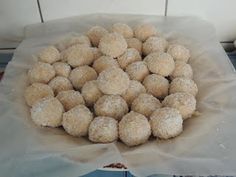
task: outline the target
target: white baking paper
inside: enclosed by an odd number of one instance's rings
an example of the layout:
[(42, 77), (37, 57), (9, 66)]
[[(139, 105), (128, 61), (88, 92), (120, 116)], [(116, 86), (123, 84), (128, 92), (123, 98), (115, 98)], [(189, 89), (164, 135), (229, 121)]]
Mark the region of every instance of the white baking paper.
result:
[[(206, 22), (194, 17), (164, 17), (154, 16), (132, 15), (94, 14), (47, 22), (26, 27), (26, 38), (15, 51), (13, 59), (8, 65), (3, 79), (0, 85), (0, 176), (7, 177), (39, 177), (43, 176), (52, 177), (76, 177), (87, 173), (108, 164), (115, 162), (124, 163), (132, 173), (138, 176), (147, 176), (153, 174), (188, 175), (236, 175), (236, 91), (236, 77), (231, 63), (216, 38), (214, 28)], [(71, 32), (84, 33), (92, 26), (100, 25), (109, 29), (114, 22), (123, 22), (133, 26), (140, 23), (147, 22), (155, 25), (161, 33), (171, 41), (186, 45), (191, 51), (190, 63), (194, 71), (194, 78), (199, 87), (198, 102), (197, 108), (202, 114), (184, 122), (184, 132), (176, 138), (169, 140), (161, 141), (151, 140), (146, 144), (130, 148), (119, 142), (108, 144), (92, 144), (85, 138), (77, 138), (69, 136), (61, 129), (41, 128), (34, 125), (30, 118), (29, 109), (24, 102), (23, 94), (27, 84), (26, 73), (35, 60), (32, 56), (45, 46), (55, 43), (65, 35), (69, 36)]]

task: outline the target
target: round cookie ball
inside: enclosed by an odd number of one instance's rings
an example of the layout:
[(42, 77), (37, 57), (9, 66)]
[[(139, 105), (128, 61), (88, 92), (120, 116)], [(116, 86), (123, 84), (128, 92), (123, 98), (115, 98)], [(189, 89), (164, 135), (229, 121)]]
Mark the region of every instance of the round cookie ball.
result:
[(149, 71), (147, 66), (145, 62), (143, 61), (136, 61), (138, 62), (134, 62), (129, 65), (126, 67), (126, 71), (128, 74), (130, 78), (130, 79), (135, 80), (142, 82), (145, 77), (149, 74)]
[(126, 51), (127, 47), (127, 45), (126, 41), (123, 36), (117, 33), (111, 33), (104, 35), (100, 40), (99, 47), (98, 47), (103, 54), (115, 58), (121, 55)]
[(128, 88), (124, 94), (122, 94), (123, 99), (124, 99), (129, 106), (131, 106), (132, 103), (135, 98), (138, 97), (139, 94), (147, 92), (146, 91), (146, 90), (144, 86), (139, 82), (134, 80), (131, 80)]
[(67, 61), (70, 66), (75, 67), (81, 66), (84, 65), (90, 65), (94, 60), (94, 55), (90, 47), (83, 46), (77, 45), (75, 45), (67, 49), (63, 56), (65, 61)]
[(144, 79), (143, 84), (145, 87), (147, 91), (147, 93), (149, 93), (156, 97), (161, 99), (168, 95), (169, 83), (169, 81), (165, 78), (162, 76), (156, 74), (153, 74), (149, 75)]
[(98, 88), (105, 94), (109, 94), (120, 95), (122, 94), (128, 89), (130, 80), (129, 79), (128, 75), (121, 69), (119, 68), (109, 68), (100, 73), (97, 79)]
[(139, 39), (140, 41), (144, 42), (148, 38), (152, 36), (156, 36), (157, 35), (157, 31), (156, 29), (153, 25), (149, 24), (143, 24), (139, 25), (135, 28), (134, 33), (135, 37)]
[(94, 61), (93, 66), (93, 67), (98, 74), (102, 72), (102, 71), (107, 69), (110, 68), (119, 68), (119, 64), (118, 64), (117, 60), (113, 59), (112, 57), (106, 56), (101, 56), (101, 57)]
[(193, 77), (193, 72), (192, 67), (188, 64), (184, 62), (180, 61), (176, 61), (175, 64), (175, 68), (171, 75), (170, 76), (171, 80), (172, 79), (179, 77), (187, 78), (192, 79)]
[(146, 142), (151, 134), (151, 130), (150, 125), (146, 117), (141, 114), (131, 111), (131, 112), (125, 115), (119, 123), (119, 137), (123, 143), (124, 142), (127, 146), (134, 146), (142, 144)]
[(94, 47), (91, 48), (91, 49), (94, 55), (94, 61), (98, 59), (98, 58), (102, 56), (102, 54), (98, 48)]
[(162, 53), (154, 52), (156, 53), (151, 53), (147, 56), (145, 57), (145, 61), (147, 64), (149, 70), (153, 73), (161, 75), (165, 77), (168, 76), (174, 71), (175, 67), (175, 63), (171, 55), (170, 55), (166, 53)]
[(45, 83), (45, 84), (47, 83), (53, 78), (55, 77), (55, 73), (56, 74), (54, 69), (53, 66), (47, 63), (39, 62), (38, 62), (34, 64), (30, 70), (29, 68), (28, 75), (28, 76), (30, 83), (36, 83), (34, 82)]
[(194, 96), (196, 96), (198, 91), (198, 88), (194, 81), (190, 79), (186, 78), (175, 78), (170, 84), (169, 92), (170, 94), (179, 92), (183, 92), (191, 94)]
[(124, 99), (121, 96), (117, 95), (105, 95), (101, 97), (97, 101), (94, 106), (95, 114), (98, 116), (106, 116), (111, 117), (117, 120), (120, 120), (128, 111), (128, 106)]
[(62, 115), (64, 111), (63, 105), (59, 102), (59, 100), (53, 97), (46, 97), (41, 99), (34, 104), (33, 105), (30, 111), (31, 113), (31, 117), (34, 123), (41, 126), (56, 127), (60, 126), (62, 121)]
[(177, 93), (175, 93), (167, 96), (167, 98), (166, 96), (163, 102), (162, 101), (163, 106), (175, 108), (179, 111), (182, 116), (183, 120), (184, 120), (192, 116), (192, 115), (196, 109), (196, 100), (193, 95), (187, 93), (181, 92)]
[(71, 135), (74, 136), (80, 137), (81, 136), (86, 136), (88, 133), (88, 129), (90, 124), (93, 119), (93, 115), (88, 108), (84, 105), (78, 105), (63, 114), (63, 116), (62, 125), (66, 132)]
[(163, 108), (157, 109), (157, 110), (153, 112), (150, 118), (150, 122), (153, 136), (158, 137), (162, 139), (167, 139), (175, 137), (179, 135), (183, 130), (183, 120), (178, 110), (174, 108), (165, 107)]
[(59, 76), (57, 76), (51, 80), (48, 84), (53, 90), (56, 96), (60, 91), (70, 90), (74, 88), (73, 87), (69, 79), (65, 77)]
[(139, 53), (136, 49), (132, 48), (128, 48), (130, 49), (127, 49), (125, 53), (118, 57), (117, 60), (121, 68), (124, 69), (130, 64), (136, 61), (141, 61), (142, 59)]
[(79, 91), (71, 90), (65, 90), (67, 91), (63, 91), (59, 92), (56, 98), (61, 102), (65, 110), (67, 111), (78, 105), (83, 104), (85, 104), (85, 102), (82, 96)]
[(168, 46), (168, 43), (166, 39), (162, 37), (149, 37), (143, 44), (143, 54), (146, 55), (147, 55), (154, 52), (158, 52), (162, 53), (165, 52)]
[(141, 55), (142, 53), (142, 43), (139, 39), (135, 38), (130, 38), (126, 39), (126, 41), (129, 49), (130, 48), (135, 48)]
[(146, 116), (148, 119), (152, 113), (157, 109), (161, 107), (161, 104), (159, 100), (153, 96), (149, 94), (143, 93), (141, 94), (136, 98), (134, 100), (132, 103), (131, 108), (131, 110), (142, 114)]
[(112, 27), (112, 32), (115, 32), (120, 34), (125, 38), (132, 38), (133, 36), (133, 31), (131, 27), (130, 28), (127, 24), (119, 23), (115, 23), (117, 24), (113, 24)]
[(34, 104), (39, 100), (45, 97), (51, 96), (55, 96), (54, 95), (52, 88), (45, 84), (39, 83), (33, 83), (32, 85), (28, 86), (25, 90), (24, 95), (26, 102), (28, 106), (32, 106)]
[(91, 123), (89, 127), (89, 140), (93, 142), (100, 143), (109, 143), (117, 140), (118, 136), (118, 124), (117, 120), (114, 119), (110, 117), (96, 117)]
[(181, 45), (177, 44), (173, 44), (169, 46), (167, 52), (168, 53), (173, 57), (175, 61), (182, 61), (187, 63), (190, 57), (190, 53), (189, 49), (188, 49), (185, 47)]
[(72, 70), (69, 76), (70, 81), (71, 81), (73, 86), (77, 89), (81, 89), (86, 82), (91, 80), (95, 80), (97, 78), (97, 74), (96, 72), (93, 68), (86, 65), (85, 66), (81, 66), (76, 68)]
[(87, 31), (87, 36), (88, 36), (93, 45), (93, 46), (97, 47), (99, 44), (101, 38), (105, 35), (109, 33), (106, 29), (100, 26), (95, 26), (91, 28), (90, 28), (88, 32)]
[(82, 88), (81, 93), (85, 101), (87, 106), (93, 106), (98, 99), (103, 95), (102, 92), (98, 89), (97, 82), (96, 80), (94, 80), (86, 82)]
[(61, 62), (57, 62), (53, 64), (53, 66), (57, 76), (59, 76), (68, 77), (70, 73), (71, 69), (71, 68), (67, 63)]
[(38, 56), (39, 57), (39, 61), (40, 61), (51, 64), (59, 60), (60, 60), (60, 54), (58, 50), (57, 51), (56, 47), (52, 46), (49, 46), (45, 48), (41, 51), (40, 52)]

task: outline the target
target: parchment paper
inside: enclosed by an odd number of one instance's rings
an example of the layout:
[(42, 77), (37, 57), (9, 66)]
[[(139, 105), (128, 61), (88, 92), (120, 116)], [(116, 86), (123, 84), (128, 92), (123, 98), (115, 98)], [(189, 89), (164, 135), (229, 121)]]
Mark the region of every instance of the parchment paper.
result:
[[(194, 17), (168, 17), (132, 15), (93, 14), (34, 25), (26, 28), (26, 38), (15, 51), (13, 59), (8, 65), (0, 87), (0, 176), (9, 177), (45, 176), (50, 177), (76, 177), (82, 175), (113, 162), (123, 162), (134, 175), (141, 176), (147, 176), (152, 174), (189, 175), (236, 175), (236, 93), (236, 77), (228, 58), (220, 45), (217, 41), (213, 27), (206, 22)], [(197, 109), (201, 112), (201, 116), (189, 119), (184, 124), (184, 131), (178, 138), (162, 141), (151, 140), (146, 144), (132, 148), (128, 148), (120, 142), (108, 144), (93, 144), (84, 138), (74, 138), (68, 135), (61, 129), (41, 128), (34, 125), (30, 119), (29, 108), (24, 104), (23, 93), (26, 86), (26, 72), (36, 59), (31, 56), (46, 46), (60, 40), (62, 36), (70, 32), (85, 33), (91, 26), (100, 25), (109, 28), (113, 22), (124, 22), (132, 26), (142, 22), (149, 22), (153, 24), (171, 41), (182, 43), (191, 49), (191, 57), (190, 62), (194, 71), (194, 80), (198, 83), (199, 93), (197, 97), (198, 103)]]

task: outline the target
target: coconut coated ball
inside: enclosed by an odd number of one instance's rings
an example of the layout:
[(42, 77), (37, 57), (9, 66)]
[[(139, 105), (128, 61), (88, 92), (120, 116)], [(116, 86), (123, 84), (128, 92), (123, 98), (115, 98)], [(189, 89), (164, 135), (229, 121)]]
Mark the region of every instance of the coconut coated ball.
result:
[(147, 55), (154, 52), (158, 52), (162, 53), (165, 52), (168, 46), (168, 43), (166, 39), (162, 37), (149, 37), (143, 44), (143, 54), (146, 55)]
[(179, 135), (183, 130), (183, 120), (178, 110), (174, 108), (165, 107), (163, 108), (157, 109), (157, 110), (153, 112), (150, 118), (150, 122), (153, 136), (158, 137), (162, 139), (167, 139), (175, 137)]
[(105, 35), (109, 33), (106, 29), (100, 26), (95, 26), (91, 28), (90, 28), (88, 32), (87, 31), (87, 36), (88, 36), (93, 45), (93, 46), (97, 47), (99, 44), (101, 38)]
[(182, 61), (176, 61), (175, 64), (175, 68), (171, 75), (170, 76), (171, 80), (172, 79), (179, 77), (182, 77), (192, 79), (193, 77), (193, 72), (192, 67), (188, 64)]
[(163, 106), (175, 108), (179, 111), (183, 118), (183, 120), (184, 120), (192, 116), (192, 115), (196, 109), (196, 100), (193, 95), (187, 93), (181, 92), (177, 93), (171, 94), (166, 97), (165, 98), (163, 102), (162, 101)]
[(135, 28), (134, 33), (135, 37), (139, 39), (140, 41), (144, 42), (148, 38), (152, 36), (156, 36), (157, 35), (157, 31), (156, 29), (153, 25), (149, 24), (143, 24), (139, 25)]
[(49, 46), (45, 48), (39, 53), (38, 58), (39, 56), (39, 61), (40, 61), (51, 64), (59, 60), (60, 60), (60, 54), (58, 50), (53, 46)]
[(93, 115), (87, 107), (83, 105), (78, 105), (63, 114), (63, 116), (62, 125), (66, 132), (71, 135), (74, 136), (80, 137), (81, 136), (86, 136), (88, 133), (88, 129), (91, 122), (93, 118)]
[(132, 103), (135, 98), (138, 97), (139, 94), (147, 92), (146, 91), (146, 90), (144, 86), (139, 82), (134, 80), (131, 80), (128, 88), (124, 94), (122, 94), (123, 99), (124, 99), (129, 106), (131, 106)]
[(179, 92), (183, 92), (191, 94), (194, 96), (196, 96), (197, 92), (198, 92), (198, 88), (194, 81), (190, 79), (186, 78), (176, 78), (173, 80), (172, 81), (170, 85), (169, 92), (170, 94)]
[(150, 117), (150, 116), (153, 112), (154, 111), (162, 106), (161, 105), (161, 104), (159, 100), (153, 96), (149, 94), (143, 93), (141, 94), (136, 98), (134, 100), (132, 103), (131, 108), (131, 110), (142, 114), (146, 116), (146, 117)]
[(113, 59), (112, 57), (106, 56), (101, 56), (101, 57), (94, 61), (93, 66), (93, 67), (99, 75), (99, 73), (100, 73), (104, 70), (108, 69), (109, 68), (119, 68), (119, 64), (118, 64), (117, 60)]
[(24, 94), (25, 99), (28, 106), (32, 106), (34, 104), (39, 100), (45, 97), (51, 96), (55, 96), (54, 95), (52, 88), (45, 84), (39, 83), (33, 83), (33, 84), (27, 87)]
[(117, 140), (118, 136), (118, 121), (110, 117), (104, 117), (100, 116), (102, 117), (96, 117), (91, 123), (89, 127), (89, 140), (93, 141), (91, 142), (102, 143), (109, 143)]
[(128, 111), (128, 106), (124, 99), (121, 96), (117, 95), (105, 95), (101, 97), (97, 101), (94, 106), (95, 114), (98, 116), (106, 116), (111, 117), (117, 120), (120, 120)]
[(86, 82), (82, 88), (81, 93), (85, 101), (87, 106), (93, 106), (96, 101), (103, 95), (101, 91), (98, 89), (97, 82), (96, 80), (94, 80)]
[(167, 51), (167, 53), (168, 53), (173, 57), (175, 61), (182, 61), (187, 63), (190, 57), (190, 53), (189, 49), (188, 49), (185, 47), (181, 45), (177, 44), (174, 44), (170, 45)]
[(46, 97), (41, 99), (34, 104), (33, 105), (30, 111), (31, 113), (31, 117), (34, 123), (41, 126), (56, 127), (60, 126), (62, 121), (62, 115), (64, 111), (63, 105), (60, 102), (57, 98), (51, 97)]
[(70, 73), (71, 69), (70, 65), (66, 64), (68, 63), (61, 62), (57, 62), (53, 64), (53, 66), (57, 76), (59, 76), (68, 77)]
[(98, 58), (102, 56), (102, 54), (98, 48), (94, 47), (91, 48), (91, 49), (93, 53), (94, 57), (94, 61), (98, 59)]
[(63, 91), (59, 92), (56, 98), (61, 102), (65, 110), (67, 111), (78, 105), (83, 104), (85, 104), (85, 102), (82, 96), (79, 91), (71, 90), (65, 90), (67, 91)]
[(124, 142), (127, 146), (134, 146), (145, 143), (148, 139), (151, 134), (151, 130), (150, 125), (146, 117), (143, 115), (136, 112), (131, 111), (131, 112), (125, 115), (119, 123), (119, 137), (123, 143)]
[(166, 53), (160, 53), (154, 52), (156, 53), (152, 53), (145, 57), (145, 61), (147, 64), (149, 70), (153, 73), (161, 75), (165, 77), (168, 76), (174, 71), (175, 67), (175, 63), (171, 55), (170, 55)]
[(110, 33), (105, 35), (100, 39), (99, 47), (98, 47), (103, 54), (115, 58), (121, 55), (125, 52), (127, 48), (127, 44), (126, 41), (123, 36), (117, 33)]
[(53, 66), (47, 63), (39, 62), (37, 62), (37, 64), (36, 62), (28, 72), (28, 76), (30, 83), (36, 83), (34, 82), (45, 83), (45, 84), (47, 83), (53, 78), (55, 77), (55, 73), (56, 74), (54, 69)]
[(68, 64), (72, 66), (72, 67), (76, 67), (84, 65), (90, 65), (94, 60), (94, 56), (93, 52), (90, 47), (82, 46), (78, 45), (74, 45), (66, 50), (63, 57), (64, 57), (64, 60), (68, 62)]
[(149, 74), (149, 71), (147, 66), (145, 62), (143, 61), (138, 61), (133, 63), (132, 63), (126, 67), (126, 71), (128, 74), (130, 78), (130, 79), (135, 80), (142, 82), (145, 77)]
[(69, 76), (70, 81), (71, 81), (73, 86), (77, 89), (81, 89), (86, 82), (88, 81), (97, 79), (97, 74), (95, 70), (93, 68), (86, 65), (85, 66), (81, 66), (76, 68), (72, 70)]
[(100, 73), (97, 79), (98, 88), (105, 94), (109, 94), (120, 95), (122, 94), (128, 89), (130, 80), (129, 79), (128, 75), (121, 69), (119, 68), (109, 68)]
[(141, 61), (142, 59), (139, 53), (136, 49), (132, 48), (128, 48), (130, 49), (127, 49), (125, 53), (118, 57), (117, 60), (121, 68), (124, 69), (130, 64), (136, 61)]
[(120, 34), (125, 38), (132, 38), (133, 36), (133, 31), (131, 27), (130, 28), (127, 24), (119, 23), (115, 23), (117, 24), (113, 24), (112, 27), (112, 32), (115, 32)]
[(141, 55), (142, 53), (142, 43), (139, 39), (135, 38), (130, 38), (126, 39), (126, 41), (129, 49), (130, 48), (135, 48)]
[(74, 88), (73, 87), (69, 79), (65, 77), (59, 76), (57, 76), (51, 80), (48, 84), (53, 90), (56, 96), (60, 91), (70, 90)]
[(143, 84), (145, 87), (147, 91), (147, 93), (149, 93), (156, 97), (161, 99), (168, 95), (169, 83), (169, 81), (164, 77), (156, 74), (152, 74), (150, 75), (149, 75), (144, 79)]

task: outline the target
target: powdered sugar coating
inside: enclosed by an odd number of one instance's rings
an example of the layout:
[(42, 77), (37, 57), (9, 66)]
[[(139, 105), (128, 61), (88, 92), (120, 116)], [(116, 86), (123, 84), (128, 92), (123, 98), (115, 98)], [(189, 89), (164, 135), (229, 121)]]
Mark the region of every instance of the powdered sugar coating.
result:
[(171, 94), (166, 97), (165, 98), (163, 102), (162, 101), (163, 106), (175, 108), (179, 111), (183, 118), (183, 120), (184, 120), (192, 116), (192, 115), (196, 109), (196, 100), (193, 95), (187, 93), (181, 92), (177, 93)]
[(111, 117), (115, 119), (120, 120), (128, 111), (128, 106), (124, 99), (121, 96), (117, 95), (105, 95), (101, 97), (97, 101), (94, 106), (95, 114), (98, 116), (106, 116)]
[(125, 53), (117, 58), (117, 60), (121, 68), (124, 69), (130, 64), (136, 61), (141, 61), (142, 59), (139, 53), (136, 49), (132, 48), (128, 48), (130, 49), (127, 49)]
[(150, 122), (152, 131), (152, 134), (156, 137), (158, 137), (162, 139), (167, 139), (175, 137), (179, 135), (183, 130), (183, 120), (178, 110), (174, 108), (165, 107), (163, 108), (157, 109), (157, 110), (153, 112), (150, 118)]
[(61, 102), (65, 110), (67, 111), (80, 104), (85, 104), (85, 102), (82, 96), (79, 91), (71, 90), (65, 90), (67, 91), (63, 91), (59, 92), (56, 98)]
[(149, 93), (156, 97), (161, 99), (168, 95), (169, 83), (169, 81), (165, 78), (162, 76), (155, 74), (151, 74), (144, 78), (143, 84), (145, 87), (147, 91), (147, 93)]
[(131, 27), (126, 24), (122, 23), (116, 23), (112, 25), (112, 32), (115, 32), (120, 34), (125, 38), (132, 38), (134, 34), (133, 35), (133, 31)]
[(117, 33), (111, 33), (104, 35), (101, 39), (98, 47), (103, 54), (106, 55), (110, 56), (114, 58), (115, 58), (121, 55), (125, 52), (127, 48), (127, 44), (126, 41), (123, 36)]
[(98, 89), (97, 82), (96, 80), (94, 80), (86, 82), (82, 88), (81, 93), (85, 101), (87, 106), (93, 106), (98, 99), (104, 94)]
[(58, 50), (53, 46), (49, 46), (45, 48), (41, 51), (40, 52), (38, 56), (39, 56), (39, 61), (40, 61), (51, 64), (59, 60), (60, 60), (60, 54)]
[(112, 57), (106, 56), (101, 56), (101, 57), (94, 61), (93, 66), (93, 67), (96, 71), (98, 74), (102, 72), (104, 70), (110, 68), (119, 68), (119, 64), (118, 64), (117, 60), (113, 59)]
[(177, 44), (173, 44), (169, 46), (167, 52), (168, 53), (173, 57), (175, 61), (182, 61), (187, 63), (190, 57), (190, 53), (189, 49), (188, 49), (185, 47), (181, 45)]
[(62, 115), (64, 111), (64, 109), (62, 105), (59, 101), (59, 100), (53, 97), (45, 97), (36, 102), (32, 107), (30, 111), (31, 113), (31, 117), (35, 124), (42, 126), (57, 127), (61, 125), (62, 119)]
[(147, 66), (145, 62), (143, 61), (136, 61), (138, 62), (134, 62), (129, 65), (126, 67), (126, 71), (128, 74), (130, 78), (130, 79), (135, 80), (142, 82), (145, 77), (149, 74), (149, 71)]
[(148, 119), (152, 113), (157, 109), (161, 107), (161, 104), (159, 100), (153, 96), (149, 94), (143, 93), (144, 94), (140, 94), (137, 98), (136, 97), (132, 103), (131, 108), (131, 110), (142, 114), (146, 116)]
[(143, 44), (143, 54), (146, 55), (147, 55), (154, 52), (161, 52), (159, 53), (165, 52), (168, 46), (168, 41), (163, 37), (149, 37)]
[(61, 62), (57, 62), (53, 64), (53, 66), (57, 76), (59, 76), (68, 77), (70, 73), (71, 69), (70, 65), (66, 64), (68, 63)]
[(93, 115), (87, 107), (83, 105), (78, 105), (76, 106), (67, 112), (66, 111), (63, 115), (62, 125), (66, 132), (71, 135), (74, 136), (80, 137), (81, 136), (86, 136), (88, 133), (88, 129), (90, 124), (93, 119)]
[(77, 89), (81, 89), (86, 82), (91, 80), (95, 80), (97, 78), (97, 74), (96, 72), (93, 68), (86, 65), (85, 66), (81, 66), (76, 68), (72, 70), (69, 76), (70, 81), (71, 81), (73, 86)]
[(145, 61), (147, 64), (149, 70), (153, 73), (161, 75), (165, 77), (170, 75), (174, 70), (175, 68), (175, 63), (171, 55), (170, 55), (166, 53), (162, 53), (154, 52), (156, 53), (152, 53), (145, 57)]
[(126, 41), (129, 49), (130, 48), (135, 48), (141, 55), (142, 53), (142, 43), (139, 39), (135, 38), (130, 38), (126, 39)]
[(140, 41), (144, 42), (148, 38), (152, 36), (156, 36), (157, 35), (157, 31), (155, 27), (153, 25), (149, 24), (142, 24), (138, 25), (134, 30), (134, 33), (135, 37), (139, 39)]
[(151, 134), (151, 130), (150, 125), (146, 117), (141, 114), (137, 113), (138, 112), (131, 111), (123, 117), (121, 121), (119, 123), (119, 137), (123, 143), (124, 142), (127, 146), (133, 146), (145, 143), (148, 139)]
[(109, 143), (114, 141), (117, 140), (118, 136), (118, 121), (110, 117), (104, 117), (100, 116), (95, 118), (94, 119), (91, 123), (89, 127), (89, 138), (92, 142), (101, 143)]
[(186, 78), (176, 78), (173, 80), (172, 81), (170, 85), (169, 92), (170, 94), (178, 92), (184, 92), (192, 94), (193, 96), (197, 96), (196, 95), (198, 91), (198, 90), (197, 86), (193, 80)]
[(96, 47), (92, 47), (91, 49), (93, 53), (94, 57), (94, 61), (98, 59), (98, 58), (102, 56), (102, 54), (100, 50)]
[(69, 79), (65, 77), (59, 76), (57, 76), (51, 80), (48, 84), (53, 90), (56, 96), (60, 91), (70, 90), (74, 88), (73, 87)]
[(100, 73), (97, 79), (98, 88), (105, 94), (116, 94), (120, 95), (122, 94), (128, 89), (130, 80), (129, 79), (128, 75), (121, 69), (119, 68), (109, 68)]
[(97, 47), (99, 43), (101, 38), (105, 35), (109, 33), (106, 29), (100, 26), (93, 26), (92, 29), (91, 27), (87, 33), (87, 37), (88, 36), (93, 45), (93, 46)]
[(171, 80), (172, 79), (179, 77), (182, 77), (192, 79), (193, 77), (193, 72), (192, 67), (188, 64), (182, 61), (175, 61), (175, 68), (171, 75), (170, 76)]
[(138, 97), (139, 94), (147, 92), (146, 91), (146, 90), (144, 86), (139, 82), (134, 80), (131, 80), (128, 88), (124, 94), (122, 94), (123, 99), (124, 99), (129, 106), (131, 106), (132, 103), (135, 98)]
[(32, 85), (28, 86), (25, 90), (24, 96), (26, 101), (27, 105), (31, 106), (37, 102), (39, 100), (45, 97), (52, 96), (54, 96), (54, 92), (53, 92), (52, 88), (45, 84), (39, 83), (33, 83)]
[(56, 74), (54, 69), (53, 66), (47, 63), (40, 62), (36, 62), (28, 72), (28, 76), (30, 83), (36, 83), (34, 82), (45, 83), (45, 84), (48, 83), (54, 76), (55, 78), (55, 74)]

